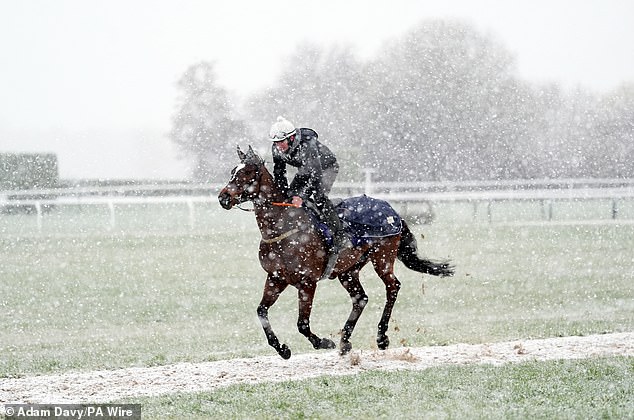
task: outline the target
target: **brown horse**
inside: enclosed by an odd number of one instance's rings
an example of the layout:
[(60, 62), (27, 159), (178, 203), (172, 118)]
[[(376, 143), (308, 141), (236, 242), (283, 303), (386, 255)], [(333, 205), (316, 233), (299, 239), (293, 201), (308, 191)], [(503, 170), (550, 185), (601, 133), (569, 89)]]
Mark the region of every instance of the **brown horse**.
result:
[[(335, 349), (335, 344), (331, 339), (318, 337), (310, 330), (310, 317), (317, 284), (325, 270), (328, 254), (328, 248), (323, 237), (304, 208), (294, 208), (285, 203), (286, 198), (276, 185), (263, 160), (250, 147), (246, 154), (238, 148), (238, 153), (241, 163), (233, 170), (229, 183), (219, 192), (219, 202), (223, 208), (228, 209), (247, 201), (253, 201), (256, 220), (262, 236), (259, 248), (259, 258), (262, 268), (268, 273), (261, 301), (257, 309), (257, 313), (269, 343), (284, 360), (290, 358), (291, 352), (287, 345), (280, 343), (269, 322), (268, 311), (285, 289), (290, 285), (298, 289), (299, 313), (297, 324), (300, 333), (307, 337), (315, 349)], [(340, 343), (340, 354), (346, 354), (353, 348), (349, 340), (361, 313), (369, 300), (359, 280), (359, 272), (369, 261), (385, 285), (387, 300), (378, 327), (377, 344), (380, 349), (386, 349), (389, 344), (387, 333), (389, 320), (400, 288), (400, 283), (394, 274), (394, 264), (397, 257), (411, 270), (438, 276), (453, 276), (453, 267), (447, 262), (439, 263), (421, 259), (416, 254), (416, 240), (404, 220), (399, 234), (381, 238), (342, 251), (330, 278), (337, 277), (352, 299), (352, 310), (343, 328)]]

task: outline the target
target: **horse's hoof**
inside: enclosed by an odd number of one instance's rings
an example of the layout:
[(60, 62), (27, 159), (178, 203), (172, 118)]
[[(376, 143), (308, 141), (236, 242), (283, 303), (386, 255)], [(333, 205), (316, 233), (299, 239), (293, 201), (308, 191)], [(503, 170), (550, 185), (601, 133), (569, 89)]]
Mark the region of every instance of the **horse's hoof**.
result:
[(290, 358), (291, 356), (291, 351), (286, 344), (282, 344), (282, 345), (278, 351), (278, 353), (282, 358), (286, 360)]
[(335, 343), (331, 340), (326, 338), (322, 338), (319, 347), (319, 349), (332, 349), (336, 348), (336, 347)]
[(377, 344), (379, 349), (382, 350), (386, 350), (389, 346), (390, 342), (388, 337), (386, 336), (381, 339), (377, 339)]
[(344, 342), (341, 342), (340, 345), (340, 355), (343, 356), (349, 353), (352, 349), (352, 344), (348, 341)]

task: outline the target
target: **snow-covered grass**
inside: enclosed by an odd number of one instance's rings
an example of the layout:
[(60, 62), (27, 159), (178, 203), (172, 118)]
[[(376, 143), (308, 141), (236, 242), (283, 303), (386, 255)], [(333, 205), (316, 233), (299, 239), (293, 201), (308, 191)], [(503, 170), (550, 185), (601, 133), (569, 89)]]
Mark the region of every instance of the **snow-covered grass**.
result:
[(143, 416), (162, 419), (253, 418), (264, 419), (297, 418), (331, 419), (386, 418), (408, 419), (461, 418), (503, 419), (510, 418), (629, 418), (634, 411), (634, 395), (632, 391), (634, 372), (634, 358), (611, 357), (579, 360), (563, 360), (502, 365), (472, 365), (429, 368), (423, 371), (369, 371), (349, 376), (329, 376), (299, 381), (269, 382), (253, 385), (241, 384), (203, 393), (170, 395), (129, 400), (143, 405)]
[[(203, 208), (204, 221), (191, 234), (184, 212), (166, 208), (158, 228), (148, 212), (131, 211), (114, 232), (102, 228), (108, 225), (108, 214), (76, 211), (70, 220), (60, 212), (45, 216), (42, 234), (38, 233), (31, 216), (2, 216), (0, 237), (0, 377), (75, 370), (159, 365), (184, 361), (202, 361), (271, 354), (255, 314), (265, 276), (257, 261), (258, 234), (252, 214)], [(390, 329), (392, 346), (421, 346), (465, 342), (474, 343), (536, 337), (548, 337), (634, 330), (634, 257), (631, 244), (634, 225), (544, 225), (512, 226), (482, 223), (451, 223), (441, 220), (430, 226), (415, 226), (420, 252), (428, 257), (451, 257), (459, 268), (455, 277), (442, 279), (416, 274), (399, 264), (396, 271), (403, 284)], [(319, 285), (311, 325), (319, 335), (336, 337), (351, 308), (348, 296), (336, 281), (325, 281)], [(386, 294), (380, 281), (368, 267), (362, 275), (370, 300), (351, 340), (355, 349), (373, 349), (378, 319)], [(289, 289), (271, 311), (271, 322), (281, 339), (296, 353), (315, 351), (296, 330), (297, 305), (295, 292)], [(173, 211), (180, 217), (172, 233), (163, 229)], [(59, 230), (46, 223), (48, 216), (58, 218)]]

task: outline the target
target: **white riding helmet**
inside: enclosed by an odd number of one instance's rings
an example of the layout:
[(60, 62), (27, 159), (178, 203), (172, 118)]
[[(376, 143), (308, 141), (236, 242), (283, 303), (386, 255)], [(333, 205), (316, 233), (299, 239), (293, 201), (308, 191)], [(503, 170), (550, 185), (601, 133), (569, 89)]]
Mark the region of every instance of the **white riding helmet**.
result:
[(271, 140), (274, 142), (282, 141), (288, 138), (297, 132), (296, 131), (295, 127), (292, 123), (281, 116), (278, 116), (277, 121), (272, 124), (269, 135)]

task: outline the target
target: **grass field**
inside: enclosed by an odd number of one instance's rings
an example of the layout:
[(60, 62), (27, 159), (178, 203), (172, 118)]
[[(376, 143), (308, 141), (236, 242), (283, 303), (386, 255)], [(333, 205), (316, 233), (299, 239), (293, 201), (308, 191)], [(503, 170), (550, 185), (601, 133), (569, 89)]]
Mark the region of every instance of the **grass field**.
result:
[(190, 419), (227, 418), (274, 419), (357, 419), (361, 418), (406, 419), (438, 419), (459, 418), (482, 419), (525, 419), (529, 418), (570, 419), (589, 418), (620, 419), (631, 418), (634, 411), (634, 394), (633, 390), (634, 358), (615, 357), (594, 359), (523, 363), (500, 366), (477, 365), (431, 368), (421, 372), (406, 371), (390, 372), (372, 371), (345, 377), (324, 377), (301, 381), (233, 386), (212, 392), (149, 398), (131, 401), (142, 404), (143, 415), (149, 418)]
[[(258, 234), (252, 214), (210, 208), (201, 233), (189, 234), (187, 225), (175, 223), (175, 232), (158, 231), (152, 224), (163, 226), (173, 208), (168, 207), (156, 218), (138, 216), (122, 222), (124, 230), (99, 232), (94, 228), (99, 224), (84, 222), (92, 215), (84, 210), (59, 232), (2, 235), (0, 242), (2, 261), (0, 272), (1, 313), (3, 357), (0, 362), (0, 376), (77, 369), (111, 368), (132, 365), (149, 365), (270, 353), (255, 315), (265, 275), (257, 263)], [(399, 265), (397, 270), (403, 286), (393, 318), (392, 344), (424, 345), (580, 334), (608, 331), (632, 330), (634, 324), (633, 257), (631, 241), (634, 229), (631, 225), (527, 226), (502, 226), (495, 224), (456, 224), (439, 222), (430, 226), (416, 226), (421, 252), (430, 257), (452, 257), (458, 266), (457, 277), (446, 279), (418, 275)], [(313, 316), (313, 327), (319, 334), (336, 336), (350, 309), (349, 297), (336, 281), (321, 283)], [(356, 348), (373, 348), (376, 326), (384, 298), (383, 286), (370, 269), (362, 272), (371, 301), (352, 339)], [(312, 351), (310, 344), (296, 332), (296, 294), (289, 289), (271, 312), (273, 326), (294, 351)], [(58, 223), (69, 223), (61, 214), (50, 216)]]
[[(192, 232), (181, 208), (171, 207), (120, 210), (117, 228), (108, 229), (108, 213), (89, 209), (59, 210), (45, 216), (40, 233), (32, 216), (0, 216), (0, 378), (65, 371), (160, 365), (182, 361), (203, 361), (271, 354), (255, 314), (265, 276), (257, 262), (258, 234), (252, 214), (222, 211), (216, 206), (197, 208), (197, 226)], [(457, 266), (456, 277), (443, 279), (415, 274), (399, 264), (396, 272), (403, 284), (390, 329), (391, 345), (423, 346), (465, 342), (470, 343), (634, 330), (634, 224), (557, 224), (473, 223), (472, 208), (446, 205), (437, 209), (438, 222), (428, 226), (414, 226), (421, 254), (436, 258), (452, 257)], [(527, 387), (552, 386), (554, 391), (568, 385), (567, 372), (571, 374), (582, 399), (584, 390), (602, 389), (601, 380), (586, 383), (583, 374), (594, 362), (600, 372), (626, 372), (613, 391), (631, 393), (622, 405), (597, 405), (597, 416), (619, 417), (623, 409), (632, 413), (632, 360), (615, 358), (602, 361), (561, 362), (556, 369), (540, 364), (499, 368), (475, 367), (434, 369), (429, 375), (439, 375), (450, 383), (464, 379), (465, 400), (445, 413), (451, 418), (480, 400), (482, 390), (467, 391), (470, 382), (495, 381), (511, 384), (526, 376)], [(428, 381), (427, 374), (392, 374), (374, 373), (356, 378), (330, 379), (334, 390), (316, 380), (294, 385), (285, 384), (237, 387), (201, 396), (168, 397), (146, 402), (168, 412), (170, 404), (187, 413), (187, 417), (204, 416), (207, 404), (214, 409), (235, 393), (237, 403), (250, 396), (281, 389), (280, 411), (285, 398), (307, 400), (307, 388), (335, 394), (369, 386), (375, 406), (369, 417), (391, 417), (377, 405), (386, 396), (420, 381), (415, 395), (427, 395), (425, 404), (442, 405), (444, 380)], [(351, 307), (345, 290), (336, 281), (323, 281), (318, 290), (311, 326), (319, 335), (336, 337)], [(381, 281), (367, 268), (362, 277), (371, 300), (351, 340), (356, 349), (374, 349), (376, 326), (385, 297)], [(296, 294), (289, 289), (271, 311), (271, 322), (280, 337), (296, 353), (315, 351), (296, 330)], [(538, 400), (533, 389), (526, 398), (501, 393), (493, 395), (494, 417), (521, 417), (530, 413), (550, 417), (549, 407), (531, 409)], [(535, 208), (495, 207), (502, 222), (532, 219)], [(355, 417), (354, 408), (366, 395), (349, 396), (347, 416)], [(290, 417), (328, 417), (310, 408)], [(229, 413), (228, 417), (243, 417), (250, 412), (246, 411)], [(488, 417), (488, 403), (482, 403), (482, 417)], [(562, 396), (564, 406), (577, 398)], [(414, 414), (403, 410), (401, 418)]]

